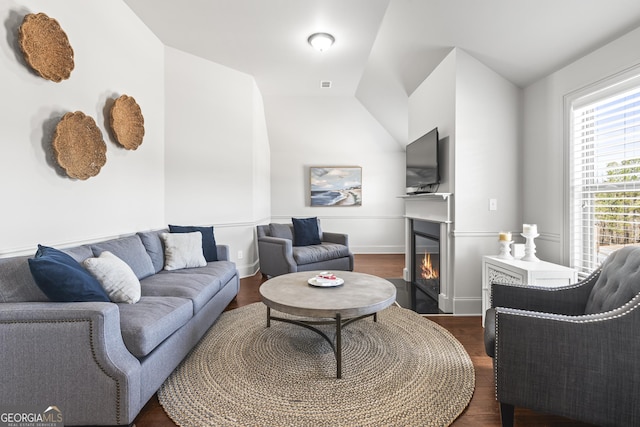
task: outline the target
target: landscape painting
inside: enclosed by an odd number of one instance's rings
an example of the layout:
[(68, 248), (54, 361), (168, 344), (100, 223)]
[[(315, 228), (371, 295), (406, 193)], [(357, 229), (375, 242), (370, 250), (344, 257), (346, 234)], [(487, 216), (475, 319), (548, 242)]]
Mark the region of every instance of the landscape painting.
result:
[(360, 206), (362, 203), (362, 167), (310, 167), (310, 180), (311, 206)]

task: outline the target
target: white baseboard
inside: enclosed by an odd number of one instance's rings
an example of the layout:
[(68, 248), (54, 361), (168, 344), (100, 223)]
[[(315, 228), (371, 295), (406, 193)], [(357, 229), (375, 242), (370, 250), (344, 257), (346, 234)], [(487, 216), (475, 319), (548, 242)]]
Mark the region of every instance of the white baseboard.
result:
[(236, 261), (235, 261), (237, 269), (241, 278), (245, 278), (254, 276), (259, 270), (259, 261), (257, 260), (249, 264), (240, 264)]
[(482, 315), (482, 298), (453, 298), (453, 313), (456, 315)]
[(350, 249), (352, 253), (357, 254), (405, 254), (405, 249), (404, 245), (372, 246), (356, 246), (350, 245)]

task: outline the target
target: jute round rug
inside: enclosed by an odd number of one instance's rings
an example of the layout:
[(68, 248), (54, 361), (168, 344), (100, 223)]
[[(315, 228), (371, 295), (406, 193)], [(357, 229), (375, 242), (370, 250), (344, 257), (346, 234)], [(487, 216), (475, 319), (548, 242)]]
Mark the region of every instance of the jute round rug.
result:
[[(271, 327), (266, 329), (266, 305), (255, 303), (222, 314), (198, 345), (161, 387), (158, 393), (159, 401), (169, 416), (180, 426), (311, 426), (447, 426), (467, 407), (475, 387), (474, 367), (464, 348), (447, 330), (411, 311), (393, 306), (381, 311), (375, 324), (371, 318), (356, 321), (342, 330), (343, 353), (343, 379), (336, 379), (336, 361), (330, 345), (317, 334), (299, 326), (281, 322), (272, 322)], [(334, 327), (327, 326), (325, 332), (333, 337)]]

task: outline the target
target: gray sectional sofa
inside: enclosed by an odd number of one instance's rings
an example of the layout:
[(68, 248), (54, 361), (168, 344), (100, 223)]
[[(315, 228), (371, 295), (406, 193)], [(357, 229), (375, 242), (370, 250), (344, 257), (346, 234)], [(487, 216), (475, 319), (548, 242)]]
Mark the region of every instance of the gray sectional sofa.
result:
[(132, 423), (137, 414), (235, 297), (239, 289), (239, 277), (235, 264), (229, 261), (228, 246), (216, 245), (218, 261), (208, 262), (206, 266), (168, 271), (163, 269), (164, 251), (160, 234), (168, 230), (158, 230), (61, 250), (80, 262), (108, 250), (127, 263), (140, 281), (142, 298), (135, 304), (104, 302), (51, 302), (36, 284), (30, 270), (27, 255), (0, 259), (0, 402), (4, 407), (60, 408), (66, 425), (126, 425)]

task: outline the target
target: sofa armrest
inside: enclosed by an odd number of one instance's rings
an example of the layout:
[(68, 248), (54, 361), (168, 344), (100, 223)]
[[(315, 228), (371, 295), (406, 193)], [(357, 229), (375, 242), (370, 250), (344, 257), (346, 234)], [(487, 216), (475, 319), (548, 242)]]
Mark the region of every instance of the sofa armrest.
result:
[(519, 285), (495, 283), (491, 284), (491, 307), (504, 307), (541, 312), (574, 315), (584, 314), (585, 306), (594, 284), (599, 276), (599, 270), (584, 280), (573, 285), (558, 287), (546, 287), (526, 285)]
[(640, 369), (640, 342), (637, 338), (637, 326), (640, 322), (640, 294), (629, 303), (614, 311), (590, 315), (575, 316), (541, 313), (496, 307), (496, 323), (495, 366), (497, 399), (503, 403), (530, 408), (537, 411), (553, 413), (599, 425), (631, 425), (637, 418), (637, 403), (640, 399), (640, 390), (637, 386)]
[(62, 409), (65, 424), (130, 424), (140, 409), (140, 363), (126, 348), (121, 338), (119, 309), (116, 304), (103, 302), (73, 303), (0, 303), (0, 378), (3, 385), (0, 389), (0, 401), (7, 405), (23, 405), (27, 404), (56, 405)]
[(216, 244), (217, 252), (217, 257), (219, 261), (230, 261), (230, 249), (229, 245), (222, 245), (218, 244), (217, 246)]
[(348, 247), (348, 234), (337, 233), (329, 232), (323, 232), (322, 235), (322, 240), (326, 242), (332, 243), (341, 244)]
[(262, 274), (270, 276), (276, 276), (297, 271), (297, 265), (293, 257), (293, 250), (292, 241), (288, 239), (272, 237), (263, 237), (258, 239), (258, 243), (260, 267)]

